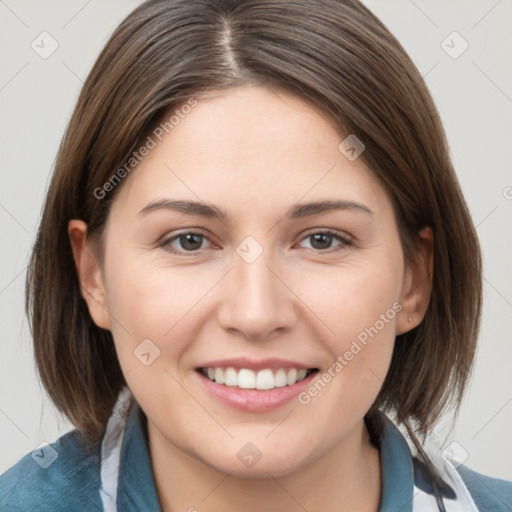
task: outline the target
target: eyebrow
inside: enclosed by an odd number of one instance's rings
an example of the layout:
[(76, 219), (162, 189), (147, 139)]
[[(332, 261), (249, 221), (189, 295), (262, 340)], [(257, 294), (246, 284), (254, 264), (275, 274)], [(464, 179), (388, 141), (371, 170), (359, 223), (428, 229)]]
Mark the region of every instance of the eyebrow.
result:
[[(164, 199), (151, 202), (142, 209), (138, 214), (145, 214), (162, 209), (174, 211), (190, 215), (195, 215), (227, 222), (231, 217), (227, 212), (214, 205), (202, 202), (183, 200), (172, 200)], [(334, 210), (347, 210), (361, 212), (373, 216), (374, 214), (368, 207), (358, 202), (343, 200), (325, 200), (313, 202), (293, 205), (286, 213), (285, 217), (292, 219), (297, 219), (320, 214)]]

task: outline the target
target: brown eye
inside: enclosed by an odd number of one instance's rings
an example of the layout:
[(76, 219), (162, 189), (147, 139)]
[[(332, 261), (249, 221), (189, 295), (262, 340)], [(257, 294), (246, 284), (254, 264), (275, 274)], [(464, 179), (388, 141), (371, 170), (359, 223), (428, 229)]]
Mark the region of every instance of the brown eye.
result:
[(318, 251), (325, 251), (330, 250), (334, 241), (338, 241), (338, 244), (331, 252), (338, 250), (341, 250), (347, 246), (351, 245), (350, 240), (333, 231), (316, 231), (318, 232), (311, 233), (302, 239), (305, 240), (310, 240), (311, 248)]
[(203, 234), (194, 232), (189, 232), (176, 235), (170, 238), (163, 242), (162, 246), (167, 250), (171, 252), (197, 252), (201, 247), (202, 243), (206, 237)]

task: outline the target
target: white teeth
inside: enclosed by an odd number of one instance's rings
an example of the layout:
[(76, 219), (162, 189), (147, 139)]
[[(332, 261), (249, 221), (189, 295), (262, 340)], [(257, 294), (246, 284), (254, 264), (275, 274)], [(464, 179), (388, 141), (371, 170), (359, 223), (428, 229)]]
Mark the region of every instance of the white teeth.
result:
[(257, 375), (256, 384), (256, 388), (260, 390), (265, 390), (272, 389), (275, 387), (273, 371), (269, 369), (264, 369), (266, 370), (259, 371)]
[(208, 377), (211, 381), (231, 387), (237, 387), (243, 389), (248, 389), (269, 390), (278, 387), (283, 387), (287, 385), (292, 385), (304, 379), (307, 374), (307, 369), (300, 369), (292, 368), (287, 371), (281, 368), (274, 372), (272, 369), (264, 369), (257, 372), (257, 373), (250, 369), (241, 369), (237, 371), (234, 367), (223, 368), (218, 367), (214, 368), (208, 368), (203, 370), (203, 374)]
[(214, 375), (216, 383), (223, 384), (224, 382), (224, 373), (222, 369), (220, 368), (215, 368), (215, 375)]
[(224, 383), (225, 385), (233, 387), (238, 385), (238, 376), (236, 370), (233, 368), (227, 368), (225, 372), (225, 376)]
[(245, 389), (256, 389), (256, 377), (254, 371), (247, 369), (241, 369), (238, 374), (238, 387)]
[(295, 369), (290, 369), (287, 373), (287, 384), (289, 385), (293, 385), (297, 380), (297, 370)]
[(279, 369), (276, 373), (274, 379), (274, 383), (275, 387), (283, 387), (287, 385), (287, 378), (286, 373), (284, 369)]

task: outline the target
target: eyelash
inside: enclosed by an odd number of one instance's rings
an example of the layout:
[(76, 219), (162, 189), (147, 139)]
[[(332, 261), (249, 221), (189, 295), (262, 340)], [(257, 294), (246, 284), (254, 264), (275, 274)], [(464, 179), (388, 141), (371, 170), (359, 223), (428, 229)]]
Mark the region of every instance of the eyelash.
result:
[[(309, 233), (303, 237), (300, 241), (301, 242), (315, 235), (320, 234), (331, 236), (341, 242), (340, 246), (336, 250), (328, 249), (324, 250), (320, 249), (311, 249), (320, 254), (329, 254), (343, 250), (352, 245), (352, 241), (342, 235), (336, 231), (326, 229), (324, 230), (320, 230)], [(190, 234), (198, 235), (208, 240), (207, 236), (199, 232), (193, 231), (186, 231), (173, 236), (164, 240), (159, 245), (166, 250), (174, 254), (184, 255), (188, 255), (192, 256), (200, 252), (200, 250), (190, 251), (179, 251), (169, 248), (172, 242)]]

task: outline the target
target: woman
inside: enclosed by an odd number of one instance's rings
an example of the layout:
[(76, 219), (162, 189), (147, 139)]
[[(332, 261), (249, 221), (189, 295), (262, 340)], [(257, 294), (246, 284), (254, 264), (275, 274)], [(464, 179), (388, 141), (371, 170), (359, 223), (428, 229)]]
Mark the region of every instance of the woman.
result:
[[(446, 140), (435, 106), (415, 66), (389, 31), (361, 3), (323, 0), (290, 2), (150, 0), (133, 11), (114, 32), (86, 81), (59, 151), (27, 277), (27, 304), (39, 373), (54, 403), (77, 427), (54, 443), (29, 454), (1, 477), (2, 510), (200, 510), (331, 510), (335, 511), (510, 510), (512, 483), (480, 474), (424, 447), (426, 438), (447, 406), (459, 406), (473, 364), (481, 307), (481, 257), (476, 233), (450, 161)], [(406, 429), (409, 444), (396, 425)]]

